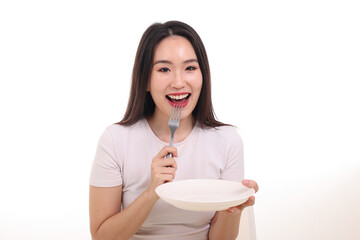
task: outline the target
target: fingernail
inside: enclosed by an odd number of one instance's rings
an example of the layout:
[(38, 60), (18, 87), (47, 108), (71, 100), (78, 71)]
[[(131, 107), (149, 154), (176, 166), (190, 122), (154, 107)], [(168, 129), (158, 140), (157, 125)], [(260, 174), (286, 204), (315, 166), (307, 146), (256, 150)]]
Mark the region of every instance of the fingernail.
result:
[(250, 184), (249, 183), (249, 181), (247, 180), (243, 180), (243, 184), (246, 185)]

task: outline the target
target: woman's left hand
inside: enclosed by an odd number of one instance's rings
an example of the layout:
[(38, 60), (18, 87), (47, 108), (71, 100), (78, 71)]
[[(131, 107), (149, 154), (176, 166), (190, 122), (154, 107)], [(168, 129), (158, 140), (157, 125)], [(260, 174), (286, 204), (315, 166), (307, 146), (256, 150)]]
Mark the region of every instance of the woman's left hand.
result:
[[(234, 214), (238, 214), (242, 213), (243, 209), (247, 207), (252, 206), (255, 204), (255, 197), (253, 196), (251, 196), (247, 201), (240, 205), (233, 207), (230, 208), (224, 211)], [(254, 188), (256, 194), (259, 188), (258, 185), (255, 181), (251, 180), (244, 180), (243, 179), (242, 184), (249, 188)]]

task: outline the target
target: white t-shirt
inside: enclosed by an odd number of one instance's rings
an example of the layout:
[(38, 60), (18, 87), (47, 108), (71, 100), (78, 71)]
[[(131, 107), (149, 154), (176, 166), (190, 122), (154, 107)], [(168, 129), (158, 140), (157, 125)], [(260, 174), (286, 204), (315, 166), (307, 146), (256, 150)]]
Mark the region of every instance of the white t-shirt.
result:
[[(123, 198), (122, 205), (123, 209), (130, 205), (147, 187), (150, 181), (152, 159), (164, 146), (170, 144), (160, 140), (152, 131), (146, 119), (143, 119), (130, 126), (124, 126), (116, 124), (111, 125), (105, 130), (100, 139), (93, 164), (90, 179), (90, 185), (100, 187), (123, 186)], [(202, 129), (196, 124), (190, 134), (184, 141), (174, 144), (178, 152), (176, 177), (173, 181), (189, 179), (222, 179), (236, 181), (241, 181), (244, 175), (243, 146), (241, 138), (234, 127), (226, 126)], [(209, 228), (209, 223), (216, 212), (199, 212), (182, 210), (172, 206), (159, 199), (154, 206), (146, 220), (132, 239), (163, 239), (202, 240), (207, 239)]]

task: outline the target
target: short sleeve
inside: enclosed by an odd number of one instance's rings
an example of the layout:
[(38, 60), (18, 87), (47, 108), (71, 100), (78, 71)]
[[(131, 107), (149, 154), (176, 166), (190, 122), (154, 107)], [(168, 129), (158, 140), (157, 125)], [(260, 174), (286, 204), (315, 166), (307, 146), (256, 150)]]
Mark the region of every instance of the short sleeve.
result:
[(227, 129), (226, 134), (226, 141), (227, 145), (226, 154), (226, 160), (225, 167), (221, 173), (221, 179), (227, 180), (236, 181), (240, 182), (244, 177), (244, 159), (243, 142), (240, 136), (234, 127), (232, 127)]
[(98, 187), (109, 187), (118, 186), (122, 184), (122, 179), (121, 170), (117, 160), (116, 151), (114, 140), (114, 138), (111, 131), (111, 127), (108, 127), (101, 136), (98, 144), (90, 175), (90, 185)]

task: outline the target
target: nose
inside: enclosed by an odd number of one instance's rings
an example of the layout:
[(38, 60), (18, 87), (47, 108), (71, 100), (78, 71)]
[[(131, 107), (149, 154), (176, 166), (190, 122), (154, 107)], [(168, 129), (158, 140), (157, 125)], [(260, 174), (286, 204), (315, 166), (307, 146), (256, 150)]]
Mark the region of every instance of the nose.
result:
[(178, 89), (179, 89), (183, 88), (186, 84), (186, 80), (184, 74), (179, 71), (177, 71), (174, 75), (171, 85), (171, 87)]

